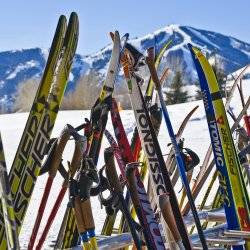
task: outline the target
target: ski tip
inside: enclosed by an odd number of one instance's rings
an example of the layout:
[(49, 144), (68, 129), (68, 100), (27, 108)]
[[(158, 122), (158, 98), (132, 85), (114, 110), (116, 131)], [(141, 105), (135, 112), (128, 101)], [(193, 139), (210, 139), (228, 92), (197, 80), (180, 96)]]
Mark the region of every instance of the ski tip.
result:
[(196, 105), (193, 109), (194, 111), (198, 109), (199, 107), (199, 105)]
[(129, 38), (129, 33), (125, 33), (123, 36), (124, 39), (128, 40)]
[(60, 15), (59, 20), (58, 22), (61, 23), (66, 23), (67, 21), (67, 19), (65, 15)]
[(114, 41), (118, 40), (119, 39), (120, 41), (120, 35), (118, 31), (115, 31), (114, 34)]
[(190, 43), (187, 44), (187, 45), (190, 50), (192, 50), (194, 48), (192, 44)]
[(114, 32), (109, 32), (110, 38), (111, 36), (112, 41), (114, 41), (114, 36), (115, 36)]
[(117, 42), (115, 41), (120, 41), (120, 36), (118, 31), (114, 31), (116, 32), (109, 32), (109, 34), (114, 44)]
[(78, 20), (78, 16), (76, 12), (71, 12), (70, 17), (71, 18), (77, 18)]
[(72, 12), (70, 15), (69, 21), (69, 25), (70, 27), (71, 23), (77, 26), (76, 30), (77, 29), (78, 30), (79, 25), (79, 21), (78, 16), (76, 12)]

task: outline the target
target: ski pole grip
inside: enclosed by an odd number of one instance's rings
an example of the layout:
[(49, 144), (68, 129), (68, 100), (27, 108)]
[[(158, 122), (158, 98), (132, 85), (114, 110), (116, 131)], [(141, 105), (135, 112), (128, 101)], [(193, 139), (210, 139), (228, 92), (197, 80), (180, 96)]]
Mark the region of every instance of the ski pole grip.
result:
[(81, 211), (85, 211), (82, 214), (84, 222), (84, 227), (87, 229), (95, 229), (95, 224), (92, 211), (91, 203), (90, 199), (89, 199), (85, 200), (86, 201), (80, 203), (81, 205)]
[(83, 154), (86, 149), (87, 143), (86, 137), (84, 136), (79, 136), (79, 139), (78, 137), (76, 141), (75, 139), (75, 148), (71, 162), (70, 167), (71, 174), (73, 177), (75, 173), (79, 167), (81, 163), (82, 157), (83, 159)]
[(61, 134), (57, 142), (57, 144), (54, 152), (53, 153), (52, 159), (50, 165), (49, 174), (50, 176), (55, 177), (57, 170), (61, 161), (63, 152), (70, 137), (69, 127), (67, 124), (61, 133)]
[(120, 184), (120, 181), (118, 177), (115, 165), (113, 149), (110, 147), (108, 148), (106, 148), (104, 152), (104, 159), (106, 167), (106, 172), (108, 180), (110, 184), (114, 190), (114, 191), (118, 193), (123, 193), (122, 188)]

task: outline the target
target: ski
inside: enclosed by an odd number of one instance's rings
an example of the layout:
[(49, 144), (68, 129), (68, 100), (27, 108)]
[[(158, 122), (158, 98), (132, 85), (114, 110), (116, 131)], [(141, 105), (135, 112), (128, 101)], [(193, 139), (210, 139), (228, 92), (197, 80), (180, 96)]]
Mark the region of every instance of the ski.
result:
[[(192, 191), (194, 199), (196, 198), (199, 192), (201, 187), (204, 183), (207, 178), (208, 174), (211, 170), (214, 164), (210, 163), (209, 165), (209, 160), (211, 156), (212, 152), (212, 145), (210, 144), (205, 157), (200, 171), (196, 179), (196, 181), (193, 187), (192, 186)], [(250, 65), (247, 65), (241, 72), (239, 75), (235, 80), (232, 86), (229, 91), (229, 93), (226, 97), (226, 100), (225, 107), (228, 111), (230, 108), (230, 103), (233, 96), (236, 88), (239, 82)], [(243, 112), (239, 115), (232, 128), (231, 129), (233, 132), (238, 125), (243, 116), (243, 113), (248, 109), (249, 105), (249, 98), (248, 101), (243, 107)], [(182, 212), (185, 214), (187, 213), (190, 207), (188, 203), (187, 202)]]
[[(218, 171), (216, 170), (213, 174), (213, 175), (205, 193), (203, 196), (202, 202), (199, 207), (199, 208), (201, 211), (204, 207), (208, 197), (211, 191), (216, 179), (217, 179), (218, 175)], [(212, 208), (214, 208), (218, 207), (218, 205), (220, 206), (219, 202), (216, 202), (221, 200), (221, 194), (218, 189), (216, 192), (216, 194), (213, 203)], [(245, 159), (246, 156), (249, 151), (250, 151), (247, 146), (246, 148), (243, 148), (238, 154), (240, 160)], [(213, 160), (210, 165), (213, 166), (215, 163), (215, 161)], [(192, 234), (194, 227), (192, 227), (190, 231), (190, 234)], [(203, 228), (206, 227), (207, 223), (203, 223)], [(210, 174), (210, 166), (208, 169)], [(207, 175), (209, 174), (207, 173), (206, 173)]]
[[(61, 16), (58, 23), (45, 69), (27, 121), (19, 146), (10, 171), (9, 178), (14, 207), (17, 226), (19, 234), (24, 217), (28, 207), (29, 202), (34, 186), (33, 177), (35, 180), (39, 170), (35, 166), (28, 171), (27, 164), (30, 160), (31, 155), (34, 154), (34, 157), (38, 156), (38, 161), (41, 162), (40, 151), (38, 155), (34, 152), (33, 144), (37, 146), (36, 151), (41, 149), (38, 147), (44, 148), (47, 140), (48, 140), (50, 132), (53, 126), (53, 121), (50, 121), (49, 116), (43, 116), (44, 110), (47, 105), (47, 102), (50, 94), (51, 85), (53, 85), (54, 77), (55, 76), (59, 58), (61, 54), (66, 27), (66, 20), (65, 16)], [(0, 228), (0, 249), (6, 249), (6, 242), (4, 232), (4, 225), (1, 219)], [(40, 128), (40, 123), (44, 127)], [(57, 96), (55, 92), (55, 97)]]
[(14, 210), (11, 193), (10, 189), (10, 185), (8, 177), (7, 168), (5, 160), (5, 158), (3, 146), (1, 135), (0, 136), (0, 194), (3, 213), (4, 219), (5, 235), (6, 233), (7, 243), (8, 249), (17, 250), (21, 249), (20, 248), (18, 236)]
[[(224, 206), (226, 214), (228, 226), (229, 229), (237, 230), (240, 229), (244, 231), (250, 230), (249, 217), (249, 211), (247, 197), (242, 182), (239, 163), (233, 143), (232, 136), (229, 127), (224, 107), (216, 78), (212, 69), (205, 57), (198, 49), (189, 45), (190, 50), (196, 67), (200, 82), (208, 124), (211, 139), (213, 148), (216, 165), (219, 172), (220, 183), (221, 191), (223, 192), (224, 202)], [(241, 247), (237, 249), (243, 249)]]
[(182, 238), (182, 243), (186, 249), (191, 249), (191, 244), (179, 209), (178, 202), (173, 189), (170, 178), (167, 171), (158, 141), (151, 122), (148, 111), (145, 104), (139, 85), (142, 83), (142, 79), (135, 73), (136, 67), (139, 62), (135, 61), (136, 55), (132, 54), (136, 52), (126, 50), (122, 61), (124, 73), (128, 86), (130, 97), (131, 102), (136, 120), (138, 130), (141, 140), (143, 149), (145, 153), (147, 162), (149, 167), (149, 172), (151, 176), (155, 197), (157, 197), (164, 193), (168, 193), (170, 197), (170, 201), (173, 212), (176, 219), (177, 226), (180, 234)]
[[(192, 195), (194, 199), (196, 199), (209, 175), (209, 174), (212, 170), (215, 163), (214, 159), (209, 163), (210, 154), (212, 153), (212, 145), (210, 145), (204, 160), (200, 171), (198, 175), (194, 185), (192, 188)], [(248, 108), (250, 105), (250, 98), (249, 98), (242, 110), (236, 119), (231, 129), (232, 134), (238, 126), (245, 112)], [(182, 211), (182, 212), (185, 216), (189, 211), (190, 207), (188, 202), (187, 202), (184, 207)], [(211, 153), (210, 151), (211, 149)]]

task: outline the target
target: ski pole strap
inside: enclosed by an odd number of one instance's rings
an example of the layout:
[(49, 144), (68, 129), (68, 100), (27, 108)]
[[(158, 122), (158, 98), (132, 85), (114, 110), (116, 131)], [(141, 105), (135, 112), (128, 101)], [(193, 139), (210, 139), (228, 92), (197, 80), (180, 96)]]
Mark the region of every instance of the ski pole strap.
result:
[[(42, 174), (48, 171), (50, 176), (55, 177), (57, 171), (60, 167), (62, 171), (62, 168), (61, 163), (62, 159), (62, 155), (67, 143), (72, 135), (75, 141), (75, 148), (74, 155), (72, 160), (79, 161), (81, 158), (82, 153), (86, 150), (87, 145), (87, 141), (86, 137), (82, 136), (80, 136), (77, 132), (71, 125), (67, 124), (62, 131), (59, 137), (59, 138), (54, 139), (51, 144), (50, 148), (48, 152), (48, 155), (41, 169), (40, 174)], [(74, 164), (76, 163), (72, 164), (70, 165), (76, 165)], [(64, 175), (65, 177), (65, 172)]]
[(83, 202), (88, 199), (90, 198), (90, 192), (93, 182), (99, 182), (99, 178), (98, 177), (97, 172), (93, 163), (92, 159), (87, 157), (84, 157), (81, 162), (81, 165), (79, 170), (78, 170), (76, 179), (77, 185), (77, 194), (75, 195), (79, 196), (81, 201)]
[[(114, 208), (111, 208), (116, 206), (114, 206), (115, 202), (117, 205), (117, 195), (113, 192), (111, 187), (107, 178), (103, 176), (103, 172), (105, 168), (105, 164), (99, 171), (99, 183), (97, 187), (96, 186), (96, 190), (98, 190), (98, 194), (97, 192), (96, 195), (100, 194), (99, 195), (98, 199), (99, 198), (101, 205), (105, 206), (103, 207), (108, 207), (112, 209)], [(104, 198), (102, 192), (108, 190), (110, 193), (108, 197), (106, 198)], [(92, 192), (93, 187), (91, 190), (91, 197), (93, 190)]]
[(200, 163), (200, 160), (198, 156), (195, 152), (188, 148), (182, 148), (184, 149), (180, 151), (182, 157), (185, 163), (185, 168), (186, 172), (189, 172), (191, 170)]
[(108, 181), (106, 177), (103, 174), (103, 173), (105, 166), (104, 166), (98, 171), (98, 175), (99, 181), (97, 185), (91, 187), (90, 194), (92, 196), (98, 196), (96, 195), (100, 194), (106, 190), (110, 190), (110, 186)]

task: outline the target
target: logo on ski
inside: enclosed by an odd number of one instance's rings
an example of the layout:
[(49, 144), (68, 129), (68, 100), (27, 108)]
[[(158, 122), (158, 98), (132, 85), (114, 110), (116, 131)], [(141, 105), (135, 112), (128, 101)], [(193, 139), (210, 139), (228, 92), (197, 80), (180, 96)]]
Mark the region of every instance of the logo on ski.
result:
[(223, 116), (221, 116), (217, 118), (217, 123), (221, 125), (224, 125), (224, 121)]
[(145, 144), (145, 150), (148, 156), (149, 166), (153, 174), (152, 178), (154, 182), (157, 186), (157, 195), (159, 195), (167, 192), (164, 185), (164, 180), (162, 175), (159, 170), (159, 164), (158, 160), (154, 146), (153, 140), (151, 134), (151, 133), (147, 120), (146, 116), (143, 109), (137, 109), (136, 112), (138, 115), (138, 122), (141, 128), (141, 132), (143, 136), (143, 140)]

